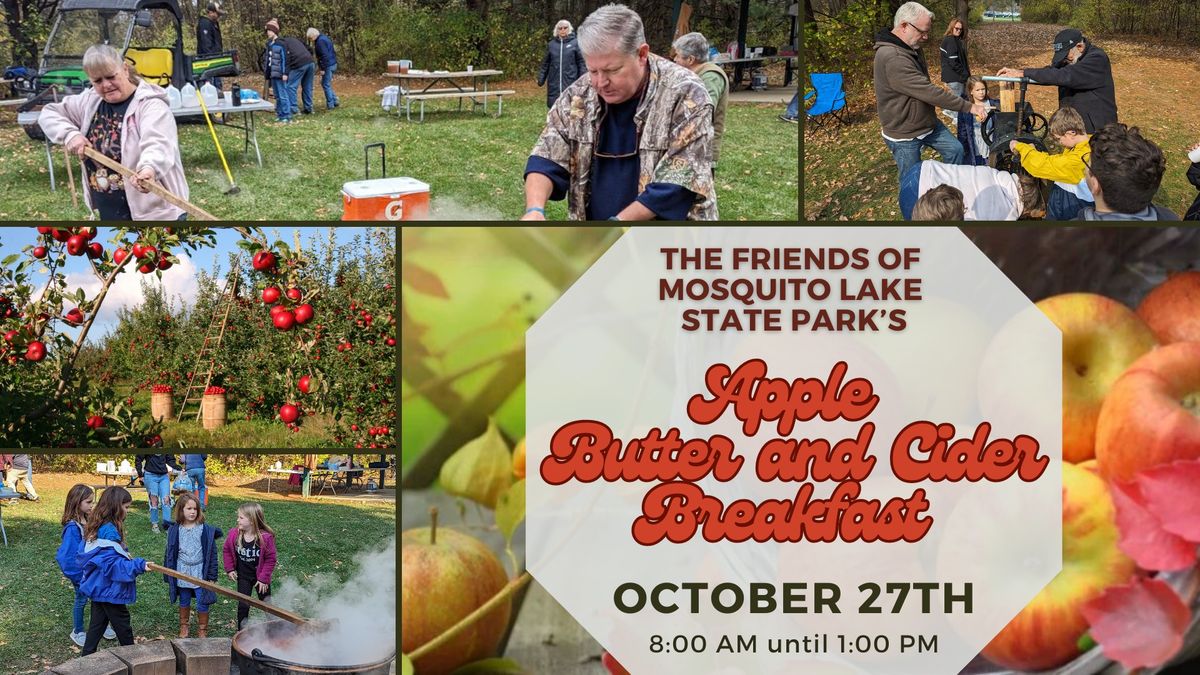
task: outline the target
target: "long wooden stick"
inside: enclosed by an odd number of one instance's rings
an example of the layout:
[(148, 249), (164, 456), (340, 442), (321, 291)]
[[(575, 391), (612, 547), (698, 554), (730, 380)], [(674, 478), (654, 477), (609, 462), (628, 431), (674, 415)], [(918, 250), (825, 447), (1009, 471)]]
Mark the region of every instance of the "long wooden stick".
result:
[(211, 582), (187, 575), (172, 569), (167, 568), (152, 562), (148, 562), (148, 569), (189, 582), (198, 586), (236, 599), (247, 603), (257, 608), (296, 624), (304, 624), (310, 620), (243, 594), (225, 588)]
[(72, 164), (70, 155), (64, 144), (63, 148), (64, 158), (68, 174), (69, 182), (71, 189), (72, 202), (73, 208), (78, 209), (78, 202), (77, 191), (74, 182)]
[[(153, 180), (146, 183), (150, 191), (172, 204), (183, 209), (194, 216), (202, 220), (218, 220), (215, 216), (174, 194)], [(127, 178), (135, 177), (136, 172), (116, 162), (92, 148), (85, 146), (84, 151), (88, 157)]]

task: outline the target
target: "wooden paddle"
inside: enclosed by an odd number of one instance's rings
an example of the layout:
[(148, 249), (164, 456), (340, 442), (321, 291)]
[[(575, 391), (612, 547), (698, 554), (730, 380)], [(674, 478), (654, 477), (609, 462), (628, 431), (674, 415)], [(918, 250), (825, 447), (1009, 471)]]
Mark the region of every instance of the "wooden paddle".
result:
[(304, 618), (246, 595), (222, 587), (214, 583), (190, 576), (162, 566), (152, 562), (148, 562), (148, 570), (158, 572), (189, 582), (198, 586), (236, 599), (247, 603), (263, 611), (287, 620), (293, 623), (300, 625), (307, 623), (309, 619)]
[[(190, 214), (202, 220), (218, 220), (215, 216), (174, 194), (156, 182), (152, 181), (146, 183), (150, 191), (170, 203), (185, 210)], [(84, 151), (86, 156), (129, 179), (135, 176), (136, 172), (116, 162), (90, 147), (85, 147)]]

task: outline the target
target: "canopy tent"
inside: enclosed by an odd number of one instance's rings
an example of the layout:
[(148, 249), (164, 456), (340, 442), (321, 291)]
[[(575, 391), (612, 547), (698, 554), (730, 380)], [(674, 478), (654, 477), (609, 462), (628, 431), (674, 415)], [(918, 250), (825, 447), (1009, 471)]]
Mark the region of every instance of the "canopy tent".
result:
[[(683, 0), (674, 0), (671, 24), (676, 27), (675, 38), (686, 33), (692, 10), (691, 4)], [(736, 40), (739, 47), (739, 57), (746, 46), (750, 0), (740, 0), (736, 36)], [(789, 37), (789, 43), (798, 47), (798, 1), (789, 7), (787, 14), (792, 18)], [(735, 85), (741, 81), (746, 64), (739, 63), (734, 65), (734, 74), (733, 81)], [(788, 61), (785, 65), (785, 87), (792, 82), (794, 68), (792, 62)], [(710, 46), (713, 46), (712, 36), (705, 36), (709, 38)]]

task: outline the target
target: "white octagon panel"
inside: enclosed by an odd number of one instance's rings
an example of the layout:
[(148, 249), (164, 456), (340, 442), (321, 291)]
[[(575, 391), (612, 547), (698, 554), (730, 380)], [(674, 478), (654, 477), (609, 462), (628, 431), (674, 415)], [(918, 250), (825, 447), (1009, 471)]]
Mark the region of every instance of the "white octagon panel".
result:
[[(527, 333), (527, 555), (530, 572), (632, 673), (957, 673), (1061, 568), (1061, 334), (960, 231), (949, 228), (737, 228), (641, 228), (628, 231)], [(724, 379), (705, 380), (711, 365), (724, 364), (732, 371), (761, 360), (768, 379), (826, 381), (843, 361), (842, 417), (828, 404), (811, 404), (833, 416), (787, 424), (768, 418), (749, 432), (732, 404), (711, 422), (687, 411), (693, 395), (715, 400)], [(583, 480), (584, 434), (602, 427), (607, 427), (623, 452), (630, 441), (675, 429), (688, 448), (719, 448), (722, 435), (733, 444), (725, 459), (742, 458), (741, 468), (719, 461), (715, 472), (682, 480)], [(930, 453), (909, 445), (893, 453), (893, 442), (908, 424), (953, 425), (952, 440), (978, 438), (993, 451), (1016, 447), (1024, 473), (1000, 480), (933, 480), (928, 475)], [(827, 440), (854, 457), (858, 475), (844, 475), (852, 465), (840, 460), (816, 462), (809, 477), (762, 480), (756, 471), (760, 448), (774, 439)], [(681, 282), (698, 297), (721, 278), (788, 291), (783, 299), (660, 299), (661, 285)], [(733, 269), (738, 249), (801, 249), (800, 269)], [(719, 249), (721, 269), (668, 269), (664, 249)], [(744, 330), (686, 330), (685, 310), (737, 311)], [(824, 528), (814, 514), (829, 499), (840, 500), (848, 512), (867, 514), (864, 528), (830, 514)], [(617, 609), (616, 590), (629, 583), (645, 590), (646, 601), (636, 612)], [(749, 309), (780, 311), (778, 330), (749, 329)], [(847, 404), (849, 382), (869, 380), (875, 406)], [(917, 251), (910, 267), (887, 270), (879, 264), (887, 249)], [(878, 292), (895, 279), (910, 279), (907, 296), (864, 297), (865, 281)], [(870, 500), (890, 505), (894, 518), (908, 525), (877, 528)], [(833, 249), (860, 251), (866, 269), (835, 266)], [(841, 309), (852, 325), (818, 325), (818, 312), (836, 318)], [(826, 254), (825, 270), (804, 263), (806, 250)], [(562, 429), (561, 458), (551, 458), (551, 440)], [(760, 517), (754, 529), (716, 524)], [(862, 541), (861, 530), (899, 541)], [(640, 596), (630, 585), (621, 597), (632, 606)], [(818, 540), (840, 521), (834, 542)], [(691, 531), (697, 513), (715, 514)], [(773, 507), (776, 519), (760, 522)]]

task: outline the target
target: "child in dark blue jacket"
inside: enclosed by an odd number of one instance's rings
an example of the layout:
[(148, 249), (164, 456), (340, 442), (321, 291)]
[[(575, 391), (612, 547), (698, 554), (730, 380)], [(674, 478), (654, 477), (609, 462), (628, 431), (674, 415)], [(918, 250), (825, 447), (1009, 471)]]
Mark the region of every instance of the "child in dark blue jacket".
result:
[[(169, 528), (163, 566), (208, 581), (216, 582), (218, 578), (218, 546), (216, 542), (223, 534), (221, 530), (205, 523), (198, 498), (190, 493), (182, 493), (177, 499), (174, 514), (174, 522)], [(208, 619), (208, 608), (217, 601), (215, 592), (165, 574), (164, 581), (168, 584), (170, 602), (179, 604), (180, 638), (189, 637), (189, 624), (192, 598), (196, 597), (198, 633), (196, 637), (207, 637)]]
[(277, 122), (286, 123), (291, 121), (293, 103), (287, 83), (288, 78), (287, 61), (287, 50), (283, 42), (278, 39), (279, 27), (278, 22), (274, 19), (270, 19), (264, 27), (268, 39), (263, 58), (263, 67), (264, 75), (269, 81), (276, 100), (276, 108)]
[(89, 517), (84, 532), (84, 545), (77, 558), (81, 576), (80, 589), (92, 602), (91, 619), (82, 653), (88, 655), (95, 652), (103, 632), (111, 624), (121, 645), (132, 645), (134, 641), (128, 606), (136, 601), (136, 578), (148, 570), (147, 560), (132, 557), (123, 543), (124, 533), (123, 525), (132, 497), (124, 488), (113, 486), (105, 490)]
[[(84, 528), (94, 505), (94, 489), (83, 484), (75, 484), (68, 493), (61, 522), (63, 527), (60, 546), (56, 553), (56, 560), (64, 576), (72, 583), (75, 593), (73, 609), (73, 629), (69, 637), (81, 648), (85, 642), (85, 634), (83, 624), (84, 607), (87, 603), (87, 596), (80, 591), (81, 571), (77, 561), (77, 556), (82, 548)], [(107, 639), (115, 639), (115, 634), (110, 627), (103, 636)]]

